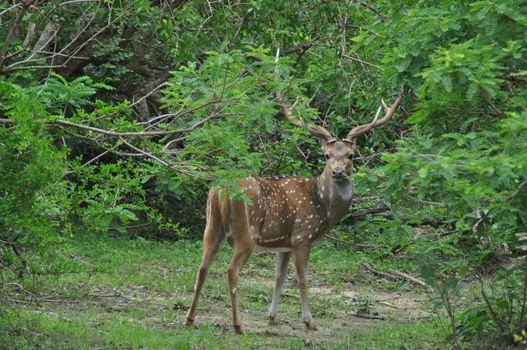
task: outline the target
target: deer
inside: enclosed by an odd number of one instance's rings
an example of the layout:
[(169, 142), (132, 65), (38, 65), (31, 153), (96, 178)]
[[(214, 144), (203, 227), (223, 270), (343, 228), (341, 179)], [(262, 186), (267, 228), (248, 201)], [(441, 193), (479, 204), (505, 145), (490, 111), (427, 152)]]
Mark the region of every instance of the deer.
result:
[[(403, 91), (389, 108), (383, 100), (373, 119), (370, 123), (353, 127), (341, 141), (323, 127), (315, 124), (306, 124), (302, 118), (294, 118), (292, 110), (286, 105), (281, 91), (275, 92), (282, 114), (296, 127), (306, 127), (310, 134), (319, 140), (325, 159), (325, 167), (321, 175), (316, 179), (299, 176), (289, 176), (277, 178), (264, 178), (257, 176), (250, 176), (238, 182), (247, 200), (233, 199), (219, 189), (211, 189), (208, 194), (206, 214), (206, 224), (203, 238), (201, 263), (197, 272), (192, 302), (186, 316), (186, 325), (193, 325), (202, 288), (214, 257), (226, 236), (233, 249), (233, 254), (227, 269), (229, 293), (231, 301), (232, 323), (236, 334), (244, 334), (239, 314), (237, 294), (237, 288), (240, 271), (253, 252), (276, 252), (274, 292), (268, 314), (270, 324), (276, 324), (279, 301), (289, 262), (293, 254), (302, 311), (302, 319), (308, 330), (317, 330), (308, 305), (307, 280), (307, 268), (311, 247), (337, 224), (349, 209), (354, 193), (353, 184), (349, 178), (352, 173), (357, 138), (367, 133), (373, 128), (385, 124), (391, 119), (401, 102)], [(385, 113), (384, 117), (378, 119), (383, 106)]]

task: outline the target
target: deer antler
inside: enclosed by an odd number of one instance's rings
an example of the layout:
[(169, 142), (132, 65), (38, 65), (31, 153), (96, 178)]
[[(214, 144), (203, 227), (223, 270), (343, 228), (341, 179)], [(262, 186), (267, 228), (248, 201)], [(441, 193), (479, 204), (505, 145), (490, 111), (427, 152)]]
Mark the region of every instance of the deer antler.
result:
[[(292, 111), (285, 103), (281, 91), (276, 91), (276, 97), (280, 105), (282, 112), (291, 123), (296, 126), (301, 128), (307, 125), (301, 117), (297, 119), (293, 118)], [(312, 124), (307, 124), (308, 131), (314, 136), (320, 138), (326, 142), (326, 143), (331, 141), (336, 140), (331, 134), (330, 132), (321, 126), (316, 125)]]
[(292, 115), (292, 110), (286, 105), (284, 101), (282, 92), (280, 91), (276, 91), (276, 97), (279, 103), (282, 110), (282, 112), (291, 123), (296, 126), (302, 128), (305, 124), (302, 118), (298, 119), (294, 119)]
[(368, 132), (373, 128), (378, 126), (384, 124), (390, 120), (400, 104), (402, 99), (404, 90), (402, 89), (398, 97), (392, 106), (388, 107), (383, 98), (381, 101), (382, 106), (385, 110), (385, 115), (382, 119), (378, 119), (381, 111), (381, 107), (378, 109), (373, 121), (367, 124), (357, 126), (352, 129), (346, 136), (345, 140), (352, 141), (358, 137)]

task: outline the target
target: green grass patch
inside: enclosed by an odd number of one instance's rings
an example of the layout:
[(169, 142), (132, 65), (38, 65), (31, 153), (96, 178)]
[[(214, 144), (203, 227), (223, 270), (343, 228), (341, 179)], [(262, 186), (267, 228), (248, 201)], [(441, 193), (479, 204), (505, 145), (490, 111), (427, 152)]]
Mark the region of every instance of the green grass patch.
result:
[[(227, 277), (226, 268), (232, 251), (225, 243), (221, 248), (203, 290), (196, 320), (196, 327), (183, 326), (186, 311), (191, 301), (195, 275), (201, 256), (201, 242), (182, 241), (174, 242), (155, 242), (137, 239), (85, 236), (67, 242), (62, 248), (62, 257), (48, 263), (48, 269), (17, 283), (23, 285), (26, 291), (13, 284), (14, 276), (4, 273), (6, 296), (0, 312), (0, 347), (10, 349), (48, 348), (53, 349), (248, 349), (263, 348), (366, 349), (421, 348), (426, 344), (442, 347), (444, 336), (435, 320), (405, 321), (397, 320), (395, 311), (388, 313), (385, 321), (357, 319), (353, 317), (362, 299), (375, 300), (367, 285), (357, 285), (361, 259), (365, 258), (361, 253), (335, 248), (330, 242), (324, 242), (313, 250), (311, 260), (310, 287), (319, 291), (310, 294), (310, 305), (319, 331), (307, 333), (301, 320), (300, 305), (295, 278), (286, 280), (280, 306), (278, 326), (267, 325), (267, 309), (272, 298), (274, 277), (274, 254), (252, 255), (240, 278), (239, 298), (242, 321), (249, 333), (243, 336), (235, 336), (230, 325), (230, 302), (227, 291)], [(360, 290), (359, 300), (342, 293)], [(290, 277), (294, 276), (294, 267), (290, 263)]]

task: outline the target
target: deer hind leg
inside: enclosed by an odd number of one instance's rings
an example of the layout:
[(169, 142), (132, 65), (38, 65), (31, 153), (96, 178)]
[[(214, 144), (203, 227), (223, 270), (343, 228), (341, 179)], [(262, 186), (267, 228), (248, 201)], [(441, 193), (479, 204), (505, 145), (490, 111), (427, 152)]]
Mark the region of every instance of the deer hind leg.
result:
[(237, 298), (237, 288), (239, 273), (241, 269), (248, 259), (252, 251), (252, 246), (249, 244), (244, 244), (240, 241), (236, 241), (234, 246), (234, 250), (233, 255), (228, 267), (228, 276), (229, 292), (231, 299), (231, 303), (233, 323), (234, 329), (237, 334), (243, 334), (243, 331), (239, 317), (239, 314)]
[(308, 330), (317, 330), (308, 306), (307, 287), (307, 269), (309, 254), (309, 248), (303, 247), (295, 250), (295, 264), (300, 295), (302, 308), (302, 317), (305, 324)]
[(272, 302), (269, 309), (269, 320), (270, 324), (275, 324), (278, 308), (279, 301), (281, 293), (283, 283), (287, 274), (287, 269), (291, 254), (290, 252), (282, 252), (276, 254), (275, 284), (275, 288), (273, 296)]
[(216, 205), (213, 205), (213, 201), (209, 201), (208, 209), (207, 222), (204, 234), (202, 249), (202, 259), (196, 278), (192, 303), (187, 315), (186, 322), (187, 325), (192, 325), (194, 321), (198, 302), (200, 297), (201, 290), (208, 274), (209, 269), (214, 257), (218, 250), (221, 243), (225, 237), (224, 231), (221, 225), (221, 219), (219, 215), (219, 210)]

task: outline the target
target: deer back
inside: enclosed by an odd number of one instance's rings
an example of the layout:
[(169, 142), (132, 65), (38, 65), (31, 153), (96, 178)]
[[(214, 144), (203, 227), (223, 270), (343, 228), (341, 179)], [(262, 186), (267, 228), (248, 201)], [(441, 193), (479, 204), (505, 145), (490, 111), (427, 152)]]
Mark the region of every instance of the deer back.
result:
[(290, 177), (274, 178), (269, 179), (258, 177), (252, 177), (242, 180), (240, 184), (250, 201), (243, 201), (231, 199), (221, 194), (222, 218), (226, 236), (236, 242), (244, 236), (252, 241), (253, 247), (257, 250), (288, 251), (301, 244), (310, 244), (330, 229), (330, 217), (327, 206), (323, 201), (324, 197), (320, 192), (317, 180), (298, 176), (288, 176)]

